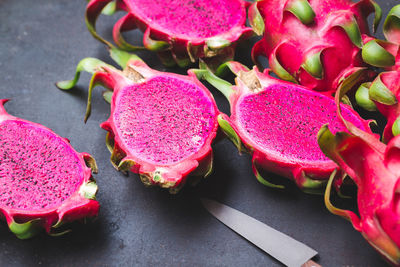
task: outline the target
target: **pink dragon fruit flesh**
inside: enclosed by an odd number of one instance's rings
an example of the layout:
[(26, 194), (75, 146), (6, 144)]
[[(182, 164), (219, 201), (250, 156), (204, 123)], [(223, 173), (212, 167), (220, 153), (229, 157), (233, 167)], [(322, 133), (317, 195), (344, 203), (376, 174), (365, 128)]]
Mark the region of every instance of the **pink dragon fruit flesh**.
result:
[(343, 132), (337, 132), (335, 136), (329, 131), (328, 126), (324, 126), (319, 133), (318, 141), (323, 153), (334, 161), (351, 177), (358, 187), (358, 216), (352, 211), (339, 209), (333, 206), (330, 200), (330, 193), (333, 176), (329, 181), (325, 195), (325, 202), (328, 209), (334, 214), (339, 215), (349, 220), (353, 225), (356, 230), (360, 232), (369, 243), (391, 263), (396, 266), (400, 266), (400, 146), (400, 137), (396, 136), (389, 142), (387, 146), (380, 142), (375, 138), (363, 138), (359, 136)]
[[(237, 75), (235, 86), (219, 78), (206, 69), (194, 70), (198, 77), (205, 79), (223, 93), (229, 101), (231, 106), (231, 117), (221, 114), (218, 118), (220, 127), (239, 149), (239, 151), (246, 151), (252, 154), (253, 171), (259, 181), (264, 184), (276, 187), (283, 187), (279, 185), (275, 185), (263, 178), (260, 173), (261, 169), (269, 171), (291, 179), (304, 191), (312, 193), (321, 193), (329, 176), (337, 166), (334, 162), (325, 157), (317, 145), (317, 134), (322, 125), (329, 122), (335, 131), (341, 131), (345, 130), (343, 123), (336, 117), (336, 107), (333, 98), (310, 90), (302, 86), (279, 80), (270, 76), (267, 69), (263, 74), (256, 68), (249, 70), (238, 62), (227, 62), (218, 69), (217, 73), (228, 67)], [(343, 105), (346, 117), (362, 129), (369, 131), (368, 122), (363, 120), (349, 107)]]
[(400, 94), (400, 55), (399, 51), (400, 45), (400, 5), (396, 5), (390, 12), (384, 24), (384, 32), (385, 36), (388, 41), (378, 40), (372, 40), (365, 44), (362, 51), (362, 55), (365, 62), (377, 67), (382, 67), (386, 70), (379, 74), (372, 82), (362, 84), (357, 91), (356, 96), (357, 103), (365, 109), (370, 111), (379, 110), (387, 119), (383, 135), (383, 142), (389, 142), (395, 136), (400, 134), (400, 108), (399, 104)]
[[(164, 64), (170, 66), (177, 64), (183, 67), (200, 58), (212, 58), (216, 61), (223, 61), (227, 58), (233, 58), (234, 49), (239, 40), (249, 38), (253, 33), (252, 29), (245, 26), (246, 18), (246, 9), (248, 2), (241, 0), (157, 0), (153, 1), (145, 0), (117, 0), (115, 5), (117, 10), (122, 10), (128, 12), (115, 25), (113, 31), (114, 41), (120, 49), (127, 51), (134, 51), (142, 48), (128, 43), (120, 33), (138, 28), (144, 32), (143, 42), (144, 48), (157, 53)], [(86, 23), (93, 36), (104, 43), (109, 47), (113, 47), (111, 43), (99, 36), (95, 28), (96, 21), (103, 8), (113, 0), (93, 0), (87, 5), (86, 16)]]
[(60, 226), (67, 222), (88, 217), (97, 216), (99, 205), (95, 198), (97, 186), (92, 177), (92, 171), (97, 172), (96, 162), (88, 153), (79, 153), (74, 150), (67, 139), (59, 136), (44, 126), (15, 117), (7, 114), (3, 106), (7, 100), (3, 99), (0, 104), (0, 217), (5, 218), (10, 229), (20, 239), (30, 238), (43, 229), (48, 233), (54, 235), (60, 234)]
[(381, 9), (373, 0), (362, 0), (356, 3), (349, 0), (263, 0), (254, 2), (249, 9), (249, 20), (255, 32), (263, 37), (253, 48), (252, 53), (253, 61), (257, 62), (258, 56), (262, 55), (268, 58), (270, 67), (276, 75), (285, 80), (296, 82), (313, 90), (321, 91), (331, 94), (345, 78), (354, 73), (360, 67), (364, 67), (360, 51), (365, 41), (370, 39), (366, 17), (375, 10), (375, 28), (379, 23), (381, 16)]
[[(117, 50), (112, 50), (113, 58), (120, 62), (124, 56), (130, 57), (129, 61), (126, 57), (120, 65), (125, 67), (123, 71), (118, 70), (113, 67), (93, 58), (86, 58), (79, 63), (77, 75), (82, 69), (94, 73), (89, 90), (89, 97), (87, 118), (90, 111), (90, 97), (92, 89), (96, 84), (100, 84), (113, 91), (108, 93), (111, 104), (111, 114), (108, 120), (100, 125), (108, 132), (106, 144), (111, 152), (111, 162), (118, 170), (138, 173), (143, 183), (147, 185), (158, 185), (164, 188), (168, 188), (171, 193), (176, 193), (184, 184), (189, 175), (199, 178), (209, 175), (212, 169), (212, 153), (211, 144), (215, 137), (218, 129), (217, 117), (219, 113), (215, 102), (210, 92), (197, 80), (195, 75), (191, 73), (187, 76), (160, 72), (150, 68), (138, 58)], [(73, 87), (77, 80), (77, 76), (75, 80), (57, 83), (59, 88), (66, 89)]]

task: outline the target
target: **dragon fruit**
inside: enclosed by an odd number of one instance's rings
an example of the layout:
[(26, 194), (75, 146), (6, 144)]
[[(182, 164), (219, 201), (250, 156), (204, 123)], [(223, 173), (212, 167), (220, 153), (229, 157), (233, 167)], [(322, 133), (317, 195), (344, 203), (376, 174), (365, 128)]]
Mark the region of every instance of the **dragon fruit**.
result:
[(365, 138), (343, 132), (339, 132), (334, 135), (329, 131), (328, 126), (324, 126), (320, 131), (318, 137), (318, 142), (324, 154), (333, 160), (351, 177), (358, 187), (358, 209), (359, 217), (352, 211), (339, 209), (333, 206), (330, 200), (330, 192), (334, 174), (329, 181), (325, 195), (325, 202), (328, 209), (334, 214), (339, 215), (349, 220), (357, 231), (360, 231), (366, 240), (380, 253), (394, 265), (400, 266), (400, 191), (400, 171), (399, 167), (400, 143), (400, 136), (395, 137), (389, 142), (387, 146), (380, 142), (375, 138)]
[[(116, 0), (116, 9), (125, 11), (128, 13), (115, 24), (113, 31), (114, 41), (120, 49), (127, 51), (134, 51), (142, 48), (128, 43), (120, 33), (138, 28), (144, 32), (143, 43), (145, 48), (151, 51), (157, 52), (164, 65), (171, 66), (177, 64), (183, 67), (200, 58), (210, 59), (210, 62), (224, 61), (228, 58), (233, 58), (234, 48), (239, 40), (249, 38), (253, 33), (252, 29), (245, 26), (247, 1), (239, 0), (224, 0), (220, 1), (206, 0), (159, 0), (155, 1), (141, 0)], [(96, 21), (103, 8), (113, 0), (93, 0), (87, 5), (86, 16), (86, 23), (89, 30), (95, 38), (105, 43), (108, 47), (112, 47), (111, 43), (99, 36), (95, 28)]]
[(400, 4), (391, 10), (384, 24), (384, 35), (389, 42), (381, 40), (372, 40), (365, 44), (362, 51), (362, 55), (365, 62), (377, 67), (383, 67), (386, 71), (379, 74), (373, 82), (362, 84), (357, 91), (356, 96), (356, 100), (358, 104), (367, 110), (373, 111), (377, 109), (388, 119), (383, 134), (383, 140), (385, 143), (389, 141), (395, 136), (400, 134), (400, 108), (398, 102), (400, 98), (400, 62), (399, 57), (400, 37), (399, 24), (400, 12)]
[(94, 200), (98, 188), (92, 177), (91, 172), (97, 172), (96, 162), (88, 153), (79, 153), (74, 150), (67, 139), (59, 136), (46, 127), (7, 114), (3, 105), (8, 100), (2, 99), (0, 103), (0, 175), (1, 179), (0, 190), (0, 217), (4, 217), (11, 231), (20, 239), (30, 238), (44, 228), (47, 233), (54, 235), (60, 234), (60, 226), (67, 222), (97, 215), (99, 207), (98, 202)]
[(111, 56), (126, 67), (121, 71), (96, 59), (90, 58), (83, 59), (78, 65), (76, 77), (71, 81), (58, 82), (57, 86), (62, 89), (72, 88), (76, 83), (80, 71), (84, 70), (94, 73), (89, 88), (89, 100), (85, 121), (90, 113), (90, 99), (94, 85), (100, 84), (112, 90), (112, 95), (109, 91), (105, 96), (111, 101), (111, 114), (108, 120), (100, 125), (108, 132), (106, 142), (111, 154), (111, 162), (117, 170), (138, 173), (144, 185), (158, 185), (164, 188), (168, 188), (171, 193), (176, 193), (183, 186), (189, 175), (200, 178), (211, 174), (213, 158), (211, 144), (216, 135), (218, 128), (217, 117), (219, 113), (214, 99), (209, 91), (198, 81), (193, 73), (189, 72), (189, 76), (161, 72), (151, 69), (137, 57), (114, 49)]
[[(194, 70), (198, 77), (205, 79), (223, 93), (229, 101), (231, 106), (231, 116), (219, 115), (218, 120), (221, 128), (237, 147), (240, 151), (246, 151), (252, 154), (252, 161), (253, 171), (258, 180), (265, 185), (282, 188), (282, 185), (275, 185), (261, 176), (261, 169), (276, 173), (291, 179), (304, 191), (312, 193), (318, 193), (322, 191), (330, 174), (338, 166), (333, 162), (323, 155), (318, 146), (316, 137), (319, 129), (326, 123), (332, 123), (334, 131), (343, 131), (345, 127), (336, 115), (336, 107), (333, 98), (310, 90), (302, 86), (280, 80), (269, 76), (269, 69), (262, 73), (255, 67), (251, 70), (236, 62), (227, 62), (218, 69), (216, 74), (222, 73), (228, 66), (237, 76), (235, 86), (219, 78), (206, 69)], [(343, 106), (347, 118), (365, 131), (369, 131), (368, 122), (363, 120), (349, 107)]]
[(356, 81), (346, 80), (338, 89), (335, 96), (335, 101), (338, 117), (346, 127), (348, 132), (337, 132), (335, 136), (329, 129), (330, 124), (324, 125), (318, 133), (318, 144), (325, 155), (337, 163), (343, 172), (340, 182), (346, 174), (354, 181), (358, 188), (358, 208), (359, 218), (354, 212), (337, 208), (330, 202), (330, 196), (332, 184), (337, 178), (336, 171), (333, 172), (328, 182), (325, 193), (325, 204), (329, 211), (345, 218), (351, 222), (356, 230), (360, 231), (367, 241), (393, 265), (400, 266), (400, 230), (398, 217), (399, 213), (399, 196), (400, 188), (398, 164), (397, 157), (400, 151), (400, 137), (395, 137), (386, 145), (380, 141), (376, 136), (360, 128), (342, 115), (343, 108), (340, 102), (347, 92), (353, 88)]
[(362, 0), (356, 3), (349, 0), (262, 0), (254, 3), (249, 9), (249, 20), (255, 32), (260, 35), (264, 35), (262, 39), (253, 46), (252, 54), (253, 62), (258, 63), (257, 59), (261, 54), (268, 58), (270, 67), (276, 75), (285, 80), (298, 83), (312, 89), (330, 94), (335, 91), (343, 80), (355, 72), (361, 67), (365, 67), (360, 55), (360, 49), (365, 41), (370, 39), (366, 17), (375, 10), (375, 28), (379, 23), (382, 14), (379, 7), (373, 0)]

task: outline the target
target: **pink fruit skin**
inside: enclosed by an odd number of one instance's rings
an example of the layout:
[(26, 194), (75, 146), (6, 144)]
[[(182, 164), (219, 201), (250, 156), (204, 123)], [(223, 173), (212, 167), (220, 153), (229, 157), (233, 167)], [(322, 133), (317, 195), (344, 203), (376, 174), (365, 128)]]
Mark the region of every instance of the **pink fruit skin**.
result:
[[(174, 61), (180, 65), (183, 61), (190, 61), (194, 62), (197, 58), (205, 58), (223, 54), (230, 54), (232, 49), (234, 49), (239, 39), (246, 39), (253, 35), (252, 29), (245, 26), (246, 18), (246, 7), (250, 4), (242, 0), (225, 0), (221, 1), (203, 0), (198, 0), (194, 1), (186, 0), (175, 1), (169, 0), (150, 1), (144, 0), (117, 0), (117, 8), (128, 13), (115, 24), (113, 32), (114, 42), (122, 49), (128, 50), (120, 33), (138, 28), (144, 32), (143, 44), (149, 49), (158, 52), (160, 57), (166, 61)], [(100, 12), (111, 0), (92, 0), (87, 7), (86, 13), (87, 21), (94, 24), (96, 19)], [(213, 38), (224, 39), (230, 43), (213, 51), (208, 48), (207, 41)], [(166, 42), (169, 47), (152, 47), (153, 40)], [(167, 13), (171, 17), (166, 17)]]
[[(46, 202), (39, 202), (35, 204), (29, 204), (30, 199), (40, 201), (40, 195), (29, 196), (30, 190), (28, 187), (26, 192), (17, 199), (8, 200), (17, 203), (9, 206), (4, 198), (0, 202), (0, 212), (5, 218), (8, 224), (19, 223), (23, 223), (40, 218), (40, 224), (49, 234), (52, 230), (52, 228), (56, 223), (67, 222), (87, 217), (97, 216), (99, 208), (99, 203), (94, 200), (85, 198), (82, 192), (80, 192), (81, 186), (91, 181), (92, 173), (92, 169), (87, 166), (85, 161), (93, 160), (88, 153), (77, 153), (70, 144), (68, 139), (60, 137), (49, 129), (39, 124), (27, 121), (7, 114), (3, 106), (8, 100), (0, 100), (0, 128), (3, 130), (11, 129), (12, 125), (16, 127), (27, 127), (29, 134), (33, 135), (33, 138), (47, 138), (60, 144), (65, 150), (65, 152), (71, 154), (66, 156), (77, 161), (69, 166), (78, 168), (78, 171), (71, 173), (79, 177), (71, 177), (77, 181), (71, 185), (67, 180), (65, 184), (64, 193), (68, 191), (68, 195), (62, 195), (64, 191), (60, 191), (59, 198), (66, 198), (60, 201), (59, 199), (52, 200), (56, 202), (44, 208), (39, 207), (42, 205), (47, 205)], [(45, 180), (47, 176), (39, 173), (31, 173), (32, 179), (39, 183), (43, 183), (43, 188), (38, 188), (33, 185), (31, 191), (44, 190), (43, 195), (46, 190), (44, 185), (48, 183), (51, 184), (52, 180)], [(19, 184), (10, 184), (2, 183), (0, 189), (5, 190), (5, 189), (12, 190), (13, 186), (20, 186), (23, 182)], [(24, 167), (21, 163), (14, 165), (13, 172), (21, 172)], [(7, 133), (3, 133), (2, 138), (0, 136), (0, 141), (9, 140)], [(65, 178), (63, 173), (53, 173), (54, 177)], [(10, 170), (6, 171), (2, 175), (4, 179), (7, 179)], [(40, 160), (33, 159), (31, 164), (38, 164)], [(44, 135), (41, 137), (35, 137), (36, 131)], [(25, 155), (31, 151), (17, 151)], [(46, 170), (46, 164), (38, 170)], [(18, 193), (8, 196), (11, 198)], [(45, 154), (46, 149), (40, 151)], [(17, 146), (18, 141), (16, 138), (15, 142)], [(5, 158), (3, 164), (7, 164)], [(33, 165), (30, 169), (35, 170)], [(20, 177), (23, 180), (27, 177)], [(59, 184), (60, 188), (64, 184)], [(58, 159), (55, 157), (56, 164)], [(14, 137), (18, 138), (16, 133)], [(20, 188), (14, 188), (15, 191)], [(27, 140), (21, 139), (22, 142)], [(13, 161), (17, 161), (16, 157)], [(28, 138), (24, 136), (22, 138)]]
[[(311, 24), (305, 25), (293, 14), (287, 10), (288, 6), (299, 0), (263, 0), (252, 4), (256, 5), (265, 22), (265, 32), (263, 37), (254, 47), (252, 53), (254, 62), (259, 55), (265, 55), (269, 60), (271, 67), (276, 73), (275, 62), (279, 62), (282, 67), (299, 83), (313, 90), (331, 93), (335, 91), (342, 78), (354, 72), (357, 67), (364, 66), (360, 53), (360, 48), (354, 44), (342, 27), (356, 21), (363, 39), (368, 39), (368, 27), (366, 19), (367, 15), (373, 11), (370, 1), (361, 1), (354, 3), (348, 0), (312, 0), (308, 1), (315, 13), (315, 18)], [(321, 51), (322, 78), (316, 77), (307, 72), (302, 65), (306, 59)]]
[[(342, 215), (351, 221), (355, 229), (361, 232), (370, 244), (389, 260), (393, 265), (400, 266), (400, 182), (400, 136), (393, 138), (386, 147), (377, 140), (373, 138), (366, 140), (359, 137), (343, 133), (336, 134), (335, 141), (325, 146), (331, 146), (331, 148), (326, 148), (327, 153), (354, 181), (358, 187), (358, 209), (360, 218), (351, 211), (343, 211)], [(340, 214), (332, 210), (333, 213)]]
[[(111, 68), (103, 67), (103, 71), (97, 71), (94, 75), (94, 80), (113, 90), (111, 105), (111, 114), (108, 120), (100, 125), (109, 132), (110, 136), (114, 141), (113, 155), (118, 155), (113, 163), (119, 169), (118, 165), (125, 161), (133, 163), (129, 168), (132, 172), (140, 174), (143, 182), (148, 185), (157, 184), (170, 190), (179, 189), (185, 183), (187, 176), (195, 174), (202, 176), (212, 167), (212, 151), (211, 144), (215, 137), (218, 129), (217, 117), (219, 112), (211, 93), (197, 80), (190, 71), (188, 76), (160, 72), (150, 68), (143, 62), (139, 60), (131, 60), (124, 72)], [(143, 151), (148, 148), (145, 143), (158, 142), (151, 139), (151, 126), (146, 125), (142, 127), (143, 133), (139, 133), (138, 140), (123, 139), (124, 133), (120, 125), (130, 123), (130, 121), (118, 121), (117, 114), (122, 109), (120, 106), (127, 93), (140, 86), (150, 94), (152, 90), (151, 83), (161, 78), (179, 81), (182, 88), (187, 85), (195, 89), (192, 94), (198, 96), (193, 98), (204, 99), (199, 102), (197, 107), (200, 111), (193, 110), (194, 117), (188, 114), (180, 124), (176, 124), (168, 127), (177, 127), (182, 126), (181, 131), (192, 129), (190, 125), (201, 125), (203, 136), (199, 136), (194, 142), (201, 142), (189, 153), (184, 152), (190, 142), (184, 132), (180, 133), (181, 152), (175, 154), (162, 148), (167, 147), (167, 143), (160, 142), (152, 148), (155, 149), (160, 148), (165, 155), (175, 157), (179, 154), (186, 153), (185, 156), (173, 161), (146, 157)], [(151, 107), (141, 111), (137, 119), (142, 120), (141, 116), (146, 118), (151, 110), (157, 108), (155, 102), (149, 99), (143, 101)], [(189, 105), (191, 95), (185, 95), (183, 91), (177, 87), (180, 91), (181, 97), (186, 99), (188, 107), (183, 106), (175, 108), (189, 111), (195, 107)], [(170, 106), (173, 110), (177, 104), (167, 96), (162, 100), (157, 100), (161, 106)], [(128, 69), (143, 76), (140, 81), (130, 80)], [(154, 137), (159, 138), (169, 133), (177, 135), (177, 129), (172, 129)], [(201, 118), (201, 112), (205, 112), (207, 108), (209, 117)], [(159, 181), (155, 178), (156, 172), (161, 172)], [(151, 120), (157, 121), (159, 113), (155, 112), (157, 116)], [(132, 106), (126, 110), (134, 110), (133, 101)], [(139, 129), (135, 128), (132, 133), (136, 134)], [(173, 117), (166, 117), (165, 120), (170, 121)], [(124, 112), (125, 119), (129, 116)], [(136, 145), (129, 145), (135, 141)], [(176, 142), (171, 139), (166, 141)], [(146, 123), (151, 123), (147, 119)]]
[[(253, 92), (241, 79), (241, 73), (236, 80), (237, 85), (233, 87), (234, 93), (230, 94), (231, 112), (230, 118), (224, 114), (223, 118), (228, 121), (248, 149), (252, 154), (253, 172), (260, 168), (294, 180), (301, 189), (307, 190), (316, 187), (321, 188), (337, 165), (323, 154), (318, 147), (317, 136), (318, 131), (323, 124), (328, 123), (335, 125), (335, 131), (344, 131), (345, 127), (340, 119), (336, 117), (336, 106), (333, 98), (309, 90), (302, 86), (279, 80), (270, 76), (267, 69), (263, 74), (255, 68), (252, 71), (260, 82), (261, 88)], [(370, 133), (369, 122), (362, 119), (357, 113), (347, 106), (342, 105), (346, 118), (364, 130)], [(261, 101), (256, 101), (257, 97), (265, 98)], [(267, 103), (271, 104), (266, 108)], [(243, 116), (247, 111), (248, 115)], [(248, 103), (243, 102), (248, 99)], [(251, 126), (246, 128), (246, 124)]]

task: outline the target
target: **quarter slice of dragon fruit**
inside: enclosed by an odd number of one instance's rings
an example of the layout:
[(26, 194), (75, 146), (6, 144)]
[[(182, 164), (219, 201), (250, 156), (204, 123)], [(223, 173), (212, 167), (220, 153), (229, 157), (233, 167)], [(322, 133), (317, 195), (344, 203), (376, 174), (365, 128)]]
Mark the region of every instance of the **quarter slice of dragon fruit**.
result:
[(59, 227), (67, 222), (97, 215), (100, 206), (94, 198), (98, 187), (92, 177), (92, 171), (97, 173), (97, 167), (95, 161), (89, 154), (76, 152), (70, 144), (68, 140), (57, 135), (49, 129), (41, 125), (12, 116), (6, 113), (3, 104), (8, 101), (4, 99), (0, 101), (0, 215), (5, 218), (10, 229), (18, 238), (23, 239), (30, 238), (44, 228), (47, 233), (54, 235), (60, 234)]
[[(215, 137), (218, 129), (217, 117), (219, 112), (214, 99), (210, 92), (197, 80), (195, 75), (190, 72), (188, 76), (162, 72), (151, 69), (140, 59), (125, 52), (111, 49), (112, 56), (121, 66), (125, 66), (123, 72), (94, 58), (87, 58), (82, 60), (77, 67), (77, 74), (83, 70), (94, 73), (89, 88), (89, 98), (86, 120), (90, 113), (90, 99), (93, 87), (99, 83), (113, 91), (105, 93), (111, 103), (111, 114), (108, 120), (101, 124), (102, 128), (108, 131), (106, 143), (111, 153), (111, 162), (117, 170), (138, 173), (144, 185), (158, 185), (164, 188), (168, 188), (171, 193), (176, 193), (184, 184), (189, 175), (199, 177), (207, 176), (211, 173), (213, 156), (211, 144)], [(77, 81), (77, 77), (73, 81), (60, 82), (56, 85), (60, 88), (65, 89), (72, 88)]]
[[(128, 12), (115, 25), (113, 31), (114, 41), (120, 49), (131, 52), (143, 48), (129, 44), (120, 33), (138, 28), (144, 32), (143, 43), (145, 48), (151, 51), (157, 52), (164, 65), (171, 66), (177, 64), (182, 67), (186, 66), (200, 58), (213, 58), (213, 61), (224, 61), (233, 57), (235, 47), (239, 40), (248, 38), (253, 35), (252, 29), (245, 26), (246, 18), (246, 7), (250, 4), (242, 0), (158, 0), (154, 1), (144, 0), (116, 0), (116, 10), (122, 10)], [(113, 0), (93, 0), (87, 5), (86, 16), (86, 23), (89, 30), (95, 38), (106, 44), (109, 47), (113, 47), (111, 43), (100, 37), (95, 28), (96, 21), (103, 8)]]
[(362, 0), (356, 3), (349, 0), (262, 0), (254, 2), (249, 9), (249, 21), (256, 33), (264, 37), (253, 47), (252, 54), (253, 60), (256, 64), (258, 56), (262, 55), (268, 58), (270, 68), (282, 79), (298, 83), (313, 90), (322, 91), (330, 94), (335, 91), (341, 82), (350, 75), (357, 71), (359, 67), (365, 67), (360, 54), (364, 42), (370, 39), (367, 20), (369, 14), (375, 11), (374, 27), (378, 26), (381, 16), (381, 9), (373, 0)]
[[(231, 117), (221, 114), (218, 118), (220, 127), (239, 149), (239, 151), (246, 151), (252, 154), (253, 171), (259, 181), (268, 186), (279, 187), (283, 186), (271, 183), (261, 176), (260, 170), (263, 169), (291, 179), (303, 190), (310, 193), (321, 193), (330, 174), (338, 166), (325, 156), (318, 147), (317, 138), (318, 130), (326, 123), (330, 123), (335, 131), (342, 131), (346, 128), (336, 115), (336, 107), (333, 98), (309, 90), (302, 86), (279, 80), (270, 76), (267, 69), (263, 74), (256, 68), (249, 70), (238, 62), (227, 62), (218, 69), (217, 73), (222, 72), (224, 68), (229, 67), (237, 76), (235, 86), (219, 78), (207, 69), (193, 70), (199, 78), (205, 79), (223, 93), (229, 101), (231, 106)], [(350, 107), (343, 105), (345, 117), (364, 130), (369, 131), (368, 122), (360, 118)]]
[(376, 67), (380, 67), (386, 70), (380, 73), (372, 82), (362, 84), (357, 91), (356, 96), (357, 103), (365, 109), (371, 111), (378, 110), (388, 119), (383, 134), (383, 140), (386, 144), (395, 136), (400, 134), (400, 109), (399, 105), (400, 95), (400, 31), (400, 5), (396, 5), (389, 13), (385, 21), (383, 33), (388, 41), (375, 39), (371, 40), (363, 46), (362, 54), (364, 61)]

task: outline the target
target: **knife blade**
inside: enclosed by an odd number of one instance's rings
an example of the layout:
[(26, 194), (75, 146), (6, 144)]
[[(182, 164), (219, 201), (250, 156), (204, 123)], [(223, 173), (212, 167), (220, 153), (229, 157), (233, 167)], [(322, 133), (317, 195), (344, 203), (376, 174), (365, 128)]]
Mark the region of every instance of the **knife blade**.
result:
[(204, 207), (215, 217), (224, 224), (243, 237), (282, 263), (289, 267), (310, 266), (321, 266), (310, 260), (319, 253), (318, 252), (304, 244), (283, 233), (278, 231), (267, 225), (237, 210), (213, 200), (202, 198), (201, 201)]

